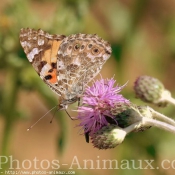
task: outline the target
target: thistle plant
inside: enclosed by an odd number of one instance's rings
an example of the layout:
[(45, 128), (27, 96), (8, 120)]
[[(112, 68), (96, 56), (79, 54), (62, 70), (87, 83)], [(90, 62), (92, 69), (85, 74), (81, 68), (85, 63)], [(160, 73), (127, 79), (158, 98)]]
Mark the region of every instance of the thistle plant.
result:
[[(80, 121), (79, 125), (82, 129), (85, 136), (88, 142), (90, 136), (93, 146), (99, 149), (106, 149), (113, 148), (122, 143), (127, 135), (131, 132), (135, 132), (144, 131), (152, 127), (157, 127), (173, 133), (175, 134), (175, 121), (172, 119), (156, 111), (148, 106), (139, 106), (131, 102), (125, 98), (120, 94), (121, 90), (126, 86), (126, 84), (122, 86), (115, 86), (115, 81), (112, 77), (111, 79), (102, 79), (95, 82), (91, 87), (87, 87), (83, 96), (82, 101), (82, 105), (78, 109), (78, 118)], [(174, 100), (171, 96), (169, 92), (164, 87), (162, 83), (158, 80), (154, 78), (146, 76), (142, 76), (137, 79), (135, 83), (134, 89), (137, 97), (140, 97), (143, 101), (155, 104), (159, 106), (165, 106), (169, 103), (174, 104)]]

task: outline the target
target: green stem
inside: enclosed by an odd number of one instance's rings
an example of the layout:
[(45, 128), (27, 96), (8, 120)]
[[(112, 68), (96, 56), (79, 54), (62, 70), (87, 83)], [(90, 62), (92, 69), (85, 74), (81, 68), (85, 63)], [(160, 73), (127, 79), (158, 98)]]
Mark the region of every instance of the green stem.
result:
[[(9, 150), (10, 140), (13, 128), (14, 120), (15, 122), (15, 118), (14, 116), (16, 111), (15, 110), (16, 102), (18, 91), (18, 87), (19, 87), (17, 83), (18, 74), (19, 70), (13, 69), (12, 70), (8, 70), (8, 74), (7, 74), (5, 83), (3, 93), (3, 98), (2, 96), (3, 102), (3, 107), (2, 111), (4, 118), (5, 126), (4, 126), (2, 142), (2, 146), (1, 155), (6, 156), (10, 155), (9, 154)], [(5, 170), (7, 168), (7, 164), (3, 164), (5, 165), (2, 168)]]

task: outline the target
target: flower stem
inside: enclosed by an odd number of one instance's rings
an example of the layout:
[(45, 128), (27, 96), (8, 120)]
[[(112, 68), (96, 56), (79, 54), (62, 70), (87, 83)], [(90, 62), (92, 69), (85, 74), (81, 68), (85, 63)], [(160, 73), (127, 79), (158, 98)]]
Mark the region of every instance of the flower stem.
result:
[(140, 126), (140, 122), (141, 121), (137, 122), (133, 124), (132, 124), (129, 126), (125, 128), (124, 129), (127, 134), (138, 128), (139, 124)]
[(141, 125), (144, 126), (154, 126), (170, 132), (175, 134), (175, 126), (173, 126), (169, 124), (159, 121), (156, 121), (158, 120), (143, 117), (140, 122)]
[(171, 97), (166, 98), (165, 100), (169, 103), (175, 106), (175, 99), (170, 96)]
[(175, 99), (173, 98), (172, 98), (171, 94), (168, 90), (164, 90), (162, 94), (162, 98), (161, 101), (164, 101), (175, 106)]
[(149, 107), (153, 115), (154, 120), (155, 119), (158, 119), (163, 120), (163, 121), (168, 123), (174, 126), (175, 126), (175, 121), (172, 119), (160, 113)]
[(136, 129), (141, 128), (139, 127), (154, 126), (170, 132), (175, 134), (175, 126), (173, 126), (164, 122), (155, 120), (156, 119), (152, 119), (143, 117), (142, 116), (141, 121), (135, 123), (123, 129), (125, 130), (127, 134), (135, 130)]

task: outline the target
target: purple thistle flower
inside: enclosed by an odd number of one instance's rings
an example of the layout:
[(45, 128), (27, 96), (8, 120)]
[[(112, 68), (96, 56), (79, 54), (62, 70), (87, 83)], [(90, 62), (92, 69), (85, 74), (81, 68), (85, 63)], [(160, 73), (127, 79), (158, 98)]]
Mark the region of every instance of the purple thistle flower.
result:
[(87, 87), (83, 96), (82, 100), (82, 104), (83, 105), (78, 108), (78, 118), (81, 121), (79, 125), (80, 127), (81, 125), (85, 133), (91, 133), (91, 134), (97, 131), (103, 127), (103, 126), (107, 126), (109, 124), (108, 119), (110, 118), (114, 120), (115, 115), (114, 117), (111, 113), (111, 108), (113, 108), (114, 107), (116, 103), (129, 103), (129, 100), (125, 99), (121, 94), (118, 94), (122, 89), (125, 85), (121, 86), (115, 86), (114, 88), (115, 81), (112, 77), (111, 79), (105, 79), (97, 80), (91, 87)]

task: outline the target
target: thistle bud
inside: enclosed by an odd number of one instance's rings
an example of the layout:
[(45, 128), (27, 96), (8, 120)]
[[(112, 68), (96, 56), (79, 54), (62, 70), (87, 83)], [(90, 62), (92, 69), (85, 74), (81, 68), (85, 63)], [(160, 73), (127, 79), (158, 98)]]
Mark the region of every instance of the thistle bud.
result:
[(136, 95), (136, 97), (140, 98), (142, 101), (155, 104), (159, 106), (166, 106), (168, 101), (164, 100), (165, 91), (167, 94), (167, 90), (165, 90), (164, 85), (157, 79), (152, 77), (146, 76), (140, 76), (135, 82), (134, 88)]
[[(117, 108), (115, 110), (113, 109), (114, 110), (116, 114), (114, 119), (119, 127), (124, 128), (128, 127), (129, 126), (142, 120), (143, 117), (148, 118), (153, 118), (152, 112), (151, 111), (149, 107), (145, 106), (137, 106), (133, 104), (129, 103), (131, 104), (127, 106), (128, 107), (122, 105), (121, 108), (118, 108), (118, 105)], [(134, 130), (135, 132), (142, 131), (146, 130), (150, 128), (150, 126), (146, 125), (147, 126), (139, 125)], [(123, 109), (123, 111), (121, 110), (119, 109)], [(118, 111), (120, 112), (117, 113), (117, 111)]]
[(115, 125), (108, 125), (110, 126), (105, 126), (103, 127), (99, 130), (91, 135), (92, 143), (94, 146), (95, 147), (101, 149), (108, 149), (113, 148), (122, 143), (125, 138), (125, 137), (127, 133), (125, 130)]

